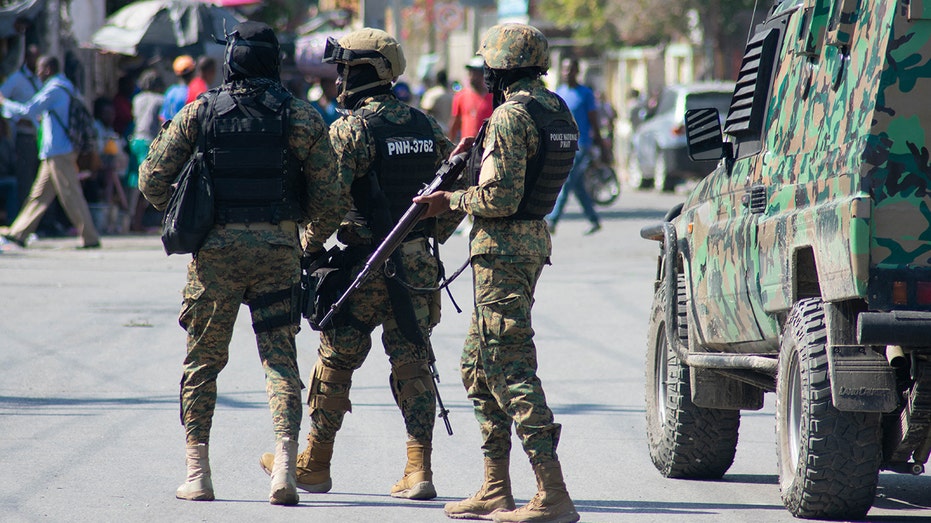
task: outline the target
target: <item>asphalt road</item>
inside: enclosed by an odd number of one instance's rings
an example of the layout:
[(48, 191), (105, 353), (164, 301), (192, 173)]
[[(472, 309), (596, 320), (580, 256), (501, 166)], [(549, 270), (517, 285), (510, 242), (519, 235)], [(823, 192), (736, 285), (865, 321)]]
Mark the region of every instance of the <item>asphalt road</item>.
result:
[[(440, 389), (456, 433), (450, 438), (438, 421), (433, 460), (438, 499), (422, 502), (392, 499), (387, 493), (401, 474), (405, 460), (404, 428), (388, 387), (388, 363), (378, 344), (352, 383), (353, 410), (338, 437), (333, 460), (333, 490), (327, 494), (303, 494), (297, 508), (268, 505), (268, 478), (259, 468), (258, 457), (274, 444), (262, 375), (245, 306), (232, 339), (230, 362), (219, 378), (220, 395), (211, 440), (211, 462), (217, 502), (176, 501), (173, 491), (184, 479), (184, 437), (178, 418), (178, 390), (185, 335), (176, 322), (188, 256), (165, 257), (157, 237), (104, 237), (102, 250), (76, 251), (77, 239), (40, 240), (24, 251), (8, 245), (0, 253), (0, 521), (196, 521), (443, 522), (443, 503), (473, 494), (482, 478), (478, 428), (458, 377), (458, 360), (471, 306), (469, 271), (451, 287), (463, 313), (459, 315), (444, 297), (444, 319), (433, 335), (442, 381)], [(645, 344), (657, 245), (639, 238), (640, 227), (659, 220), (682, 196), (627, 192), (611, 208), (603, 209), (604, 229), (593, 236), (581, 235), (588, 225), (573, 205), (554, 237), (553, 265), (545, 270), (537, 291), (534, 320), (542, 381), (550, 404), (563, 428), (559, 452), (571, 496), (585, 522), (794, 522), (781, 505), (776, 474), (772, 397), (761, 412), (744, 412), (735, 464), (720, 482), (666, 480), (652, 467), (645, 442), (643, 389)], [(931, 479), (883, 473), (870, 521), (915, 521), (931, 519)], [(524, 503), (536, 492), (531, 469), (515, 437), (511, 463), (515, 498)], [(314, 364), (317, 335), (306, 326), (298, 336), (300, 365), (305, 376)], [(442, 252), (448, 267), (458, 266), (468, 254), (464, 236), (452, 238)]]

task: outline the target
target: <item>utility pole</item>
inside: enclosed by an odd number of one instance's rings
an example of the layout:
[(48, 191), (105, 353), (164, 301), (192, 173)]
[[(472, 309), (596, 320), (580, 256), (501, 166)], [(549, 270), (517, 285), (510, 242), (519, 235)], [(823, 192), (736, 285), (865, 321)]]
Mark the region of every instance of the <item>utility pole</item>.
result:
[(435, 4), (434, 0), (426, 0), (426, 15), (428, 30), (428, 52), (433, 55), (436, 51), (436, 40), (437, 38), (436, 27)]

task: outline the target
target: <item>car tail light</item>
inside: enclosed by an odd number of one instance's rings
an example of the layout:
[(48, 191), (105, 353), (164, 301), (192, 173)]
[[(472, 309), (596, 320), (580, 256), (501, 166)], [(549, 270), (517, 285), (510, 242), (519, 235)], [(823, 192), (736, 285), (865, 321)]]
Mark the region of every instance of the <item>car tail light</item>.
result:
[(685, 126), (681, 124), (674, 127), (673, 127), (672, 131), (671, 131), (674, 136), (684, 136), (686, 131)]
[(893, 284), (893, 288), (892, 299), (894, 304), (899, 305), (904, 305), (908, 304), (908, 295), (906, 282), (902, 281), (894, 281)]
[(931, 304), (931, 282), (918, 282), (916, 290), (916, 299), (918, 304), (925, 305)]

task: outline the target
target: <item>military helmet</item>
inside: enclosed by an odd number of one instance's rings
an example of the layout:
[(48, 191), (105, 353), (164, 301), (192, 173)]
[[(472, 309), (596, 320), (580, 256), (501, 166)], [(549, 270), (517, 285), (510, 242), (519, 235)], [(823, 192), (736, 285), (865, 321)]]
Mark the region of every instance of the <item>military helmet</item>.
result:
[(549, 67), (548, 42), (544, 35), (536, 28), (529, 25), (516, 23), (497, 24), (486, 31), (477, 54), (482, 57), (489, 68), (505, 70), (527, 67), (539, 67), (546, 71)]
[(330, 63), (344, 64), (350, 66), (362, 64), (369, 64), (374, 67), (380, 79), (384, 80), (390, 83), (397, 79), (405, 70), (406, 62), (401, 46), (397, 40), (384, 31), (372, 28), (364, 28), (348, 34), (337, 40), (332, 37), (328, 38), (324, 54), (323, 62)]

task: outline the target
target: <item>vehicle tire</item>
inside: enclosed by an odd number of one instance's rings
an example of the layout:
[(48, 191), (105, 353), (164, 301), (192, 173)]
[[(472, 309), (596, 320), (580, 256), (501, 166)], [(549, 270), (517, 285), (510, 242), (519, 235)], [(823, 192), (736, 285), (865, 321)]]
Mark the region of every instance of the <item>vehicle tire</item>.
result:
[(881, 415), (876, 413), (848, 412), (838, 411), (832, 404), (827, 354), (827, 334), (823, 301), (816, 298), (801, 300), (795, 304), (785, 326), (780, 349), (776, 405), (776, 435), (780, 489), (783, 503), (793, 516), (801, 518), (858, 520), (864, 517), (874, 501), (881, 458)]
[(644, 177), (644, 173), (641, 166), (638, 158), (636, 152), (632, 152), (628, 161), (627, 178), (628, 185), (635, 189), (645, 189), (651, 187), (653, 183), (652, 179)]
[[(648, 340), (646, 371), (646, 418), (648, 445), (653, 464), (664, 477), (692, 479), (717, 479), (723, 476), (733, 463), (736, 450), (741, 411), (704, 408), (694, 405), (691, 400), (690, 369), (679, 360), (666, 338), (664, 300), (665, 284), (655, 294)], [(677, 330), (680, 341), (687, 344), (688, 330), (688, 311), (684, 277), (680, 276), (678, 282), (677, 317)]]
[(591, 162), (585, 174), (584, 182), (587, 191), (596, 205), (607, 206), (613, 203), (620, 196), (621, 190), (620, 182), (614, 170), (608, 165), (601, 163)]
[(654, 165), (654, 173), (653, 180), (654, 188), (659, 192), (670, 192), (674, 190), (676, 182), (675, 178), (669, 175), (668, 164), (666, 160), (666, 153), (661, 149), (657, 149), (656, 154), (656, 159)]

